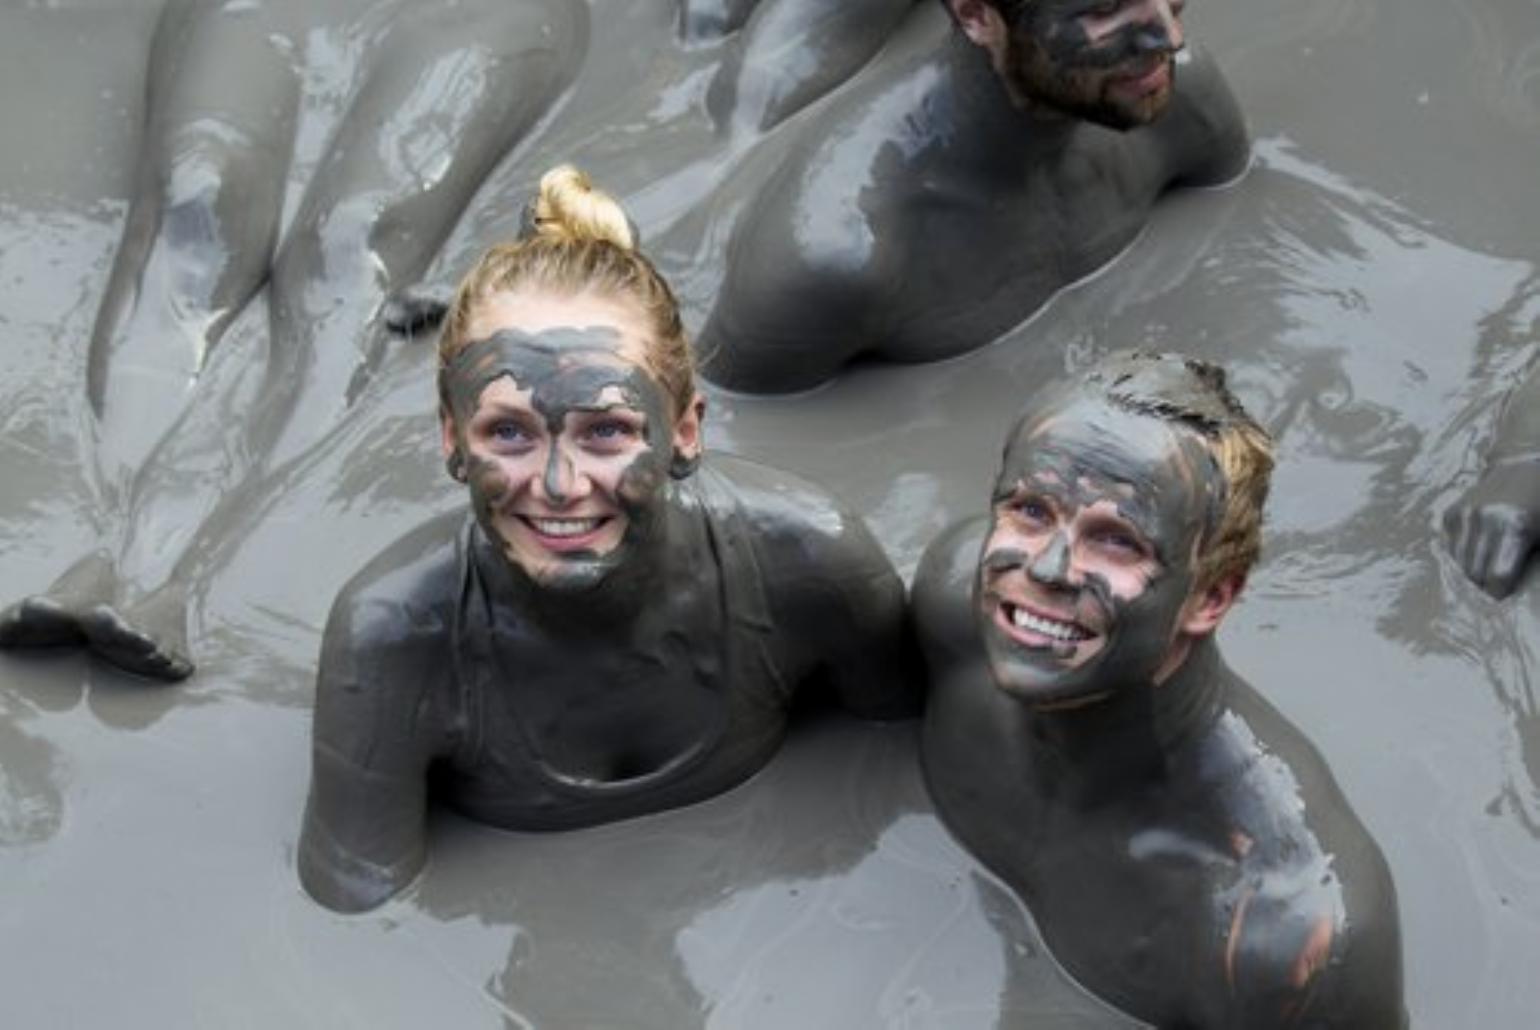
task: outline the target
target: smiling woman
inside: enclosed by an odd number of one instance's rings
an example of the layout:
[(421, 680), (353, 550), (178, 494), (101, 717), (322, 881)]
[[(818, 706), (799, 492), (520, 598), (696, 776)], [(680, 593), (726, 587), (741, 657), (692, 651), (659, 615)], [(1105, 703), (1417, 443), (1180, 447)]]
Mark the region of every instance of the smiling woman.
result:
[(409, 883), (426, 860), (425, 812), (432, 796), (487, 824), (526, 830), (580, 827), (691, 803), (733, 787), (767, 762), (782, 739), (797, 688), (811, 684), (859, 715), (883, 718), (913, 714), (919, 701), (899, 579), (861, 521), (824, 492), (785, 473), (732, 459), (701, 460), (703, 411), (673, 293), (636, 246), (624, 213), (577, 171), (564, 166), (545, 175), (523, 239), (492, 249), (460, 285), (440, 342), (439, 391), (443, 449), (449, 474), (468, 488), (472, 514), (435, 519), (388, 548), (343, 589), (328, 620), (318, 680), (311, 789), (298, 860), (301, 879), (317, 901), (344, 912), (373, 908)]

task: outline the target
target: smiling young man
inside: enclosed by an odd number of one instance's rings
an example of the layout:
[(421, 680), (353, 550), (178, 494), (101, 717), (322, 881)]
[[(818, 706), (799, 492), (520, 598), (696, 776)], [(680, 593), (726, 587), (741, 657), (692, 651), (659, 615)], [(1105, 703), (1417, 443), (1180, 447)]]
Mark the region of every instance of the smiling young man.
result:
[(1401, 1027), (1404, 1023), (1395, 891), (1384, 858), (1343, 797), (1322, 757), (1294, 727), (1223, 663), (1214, 637), (1256, 559), (1272, 461), (1270, 440), (1227, 391), (1220, 369), (1178, 356), (1120, 353), (1047, 392), (1030, 405), (1008, 440), (990, 515), (954, 526), (930, 547), (916, 576), (913, 606), (933, 678), (922, 745), (926, 778), (939, 812), (956, 836), (1024, 897), (1053, 953), (1080, 982), (1111, 1003), (1159, 1027)]
[(938, 360), (980, 346), (1020, 323), (1059, 290), (1106, 264), (1137, 236), (1157, 198), (1170, 187), (1215, 185), (1236, 178), (1249, 164), (1249, 146), (1240, 110), (1212, 59), (1189, 43), (1182, 25), (1183, 0), (945, 0), (916, 8), (884, 50), (858, 75), (764, 145), (768, 155), (725, 185), (717, 208), (733, 216), (725, 275), (698, 339), (705, 374), (726, 387), (753, 392), (790, 392), (819, 384), (860, 353), (906, 362)]

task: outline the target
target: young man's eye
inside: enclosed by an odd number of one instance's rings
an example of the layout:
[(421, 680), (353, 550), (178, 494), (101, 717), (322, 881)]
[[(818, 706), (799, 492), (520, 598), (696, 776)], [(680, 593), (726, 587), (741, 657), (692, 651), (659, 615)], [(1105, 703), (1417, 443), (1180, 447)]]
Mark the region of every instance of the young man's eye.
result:
[(1133, 533), (1116, 529), (1101, 531), (1095, 535), (1096, 541), (1106, 549), (1131, 558), (1143, 558), (1146, 553), (1146, 547), (1142, 540)]
[(1014, 502), (1014, 511), (1019, 518), (1031, 524), (1040, 524), (1048, 522), (1052, 517), (1052, 509), (1043, 499), (1032, 497), (1027, 497)]
[(589, 431), (590, 436), (600, 439), (612, 439), (633, 436), (635, 431), (628, 424), (617, 421), (605, 421), (592, 426)]

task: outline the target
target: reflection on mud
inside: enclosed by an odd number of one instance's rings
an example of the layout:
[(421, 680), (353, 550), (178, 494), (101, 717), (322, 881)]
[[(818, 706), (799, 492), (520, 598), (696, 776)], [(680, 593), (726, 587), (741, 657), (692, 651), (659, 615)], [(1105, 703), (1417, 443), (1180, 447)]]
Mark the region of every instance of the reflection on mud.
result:
[(63, 800), (57, 777), (58, 754), (47, 740), (29, 735), (21, 727), (33, 712), (7, 689), (0, 691), (0, 847), (38, 843), (52, 837), (63, 820)]
[[(493, 834), (450, 819), (440, 820), (434, 863), (413, 902), (441, 922), (472, 917), (510, 930), (508, 961), (487, 986), (500, 1003), (533, 1025), (748, 1028), (794, 1026), (811, 1011), (832, 1026), (898, 1025), (941, 1028), (1016, 1026), (1132, 1026), (1068, 983), (1039, 945), (1020, 904), (955, 845), (928, 810), (915, 761), (914, 726), (880, 727), (841, 720), (801, 727), (770, 767), (743, 787), (706, 803), (639, 821), (565, 834)], [(839, 975), (828, 969), (838, 955)]]

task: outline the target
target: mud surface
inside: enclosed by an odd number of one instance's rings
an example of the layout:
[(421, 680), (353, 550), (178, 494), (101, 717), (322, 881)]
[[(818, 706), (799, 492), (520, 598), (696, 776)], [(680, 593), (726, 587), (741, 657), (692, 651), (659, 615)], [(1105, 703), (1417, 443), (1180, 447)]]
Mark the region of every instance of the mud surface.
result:
[[(985, 505), (1001, 442), (1018, 404), (1040, 379), (1119, 346), (1183, 349), (1228, 364), (1241, 399), (1282, 442), (1265, 561), (1221, 637), (1228, 661), (1315, 740), (1390, 861), (1400, 894), (1410, 1008), (1415, 1027), (1529, 1027), (1540, 997), (1540, 710), (1532, 682), (1540, 655), (1540, 584), (1497, 604), (1466, 582), (1438, 544), (1438, 515), (1477, 472), (1504, 393), (1534, 357), (1539, 330), (1540, 5), (1533, 0), (1237, 0), (1190, 5), (1186, 23), (1217, 55), (1252, 122), (1257, 164), (1235, 187), (1171, 197), (1127, 254), (992, 347), (939, 367), (858, 368), (821, 393), (771, 402), (712, 394), (707, 445), (770, 460), (824, 482), (862, 510), (906, 576), (938, 528)], [(307, 778), (310, 693), (322, 622), (337, 587), (370, 555), (430, 514), (465, 503), (438, 459), (429, 348), (399, 346), (341, 426), (250, 490), (239, 524), (215, 528), (191, 594), (198, 675), (179, 688), (148, 687), (76, 655), (0, 659), (0, 984), (9, 1025), (227, 1026), (1040, 1027), (1121, 1025), (1054, 969), (1020, 906), (943, 834), (919, 787), (913, 729), (834, 721), (799, 735), (763, 774), (732, 793), (688, 810), (584, 832), (524, 837), (441, 816), (427, 874), (411, 892), (367, 917), (335, 917), (301, 895), (292, 864)], [(41, 588), (95, 543), (85, 346), (127, 207), (153, 2), (60, 0), (0, 6), (0, 555), (4, 602)], [(646, 240), (661, 239), (732, 165), (753, 159), (744, 136), (715, 134), (704, 101), (723, 47), (675, 44), (673, 0), (596, 0), (587, 64), (560, 111), (501, 165), (444, 253), (438, 274), (450, 279), (485, 235), (516, 223), (527, 185), (556, 158), (576, 160), (626, 201)], [(342, 102), (355, 52), (320, 33), (307, 41), (312, 75), (290, 195), (304, 182)], [(237, 375), (262, 349), (266, 312), (257, 304), (232, 329), (209, 374)], [(715, 274), (709, 233), (685, 291), (697, 309)]]

